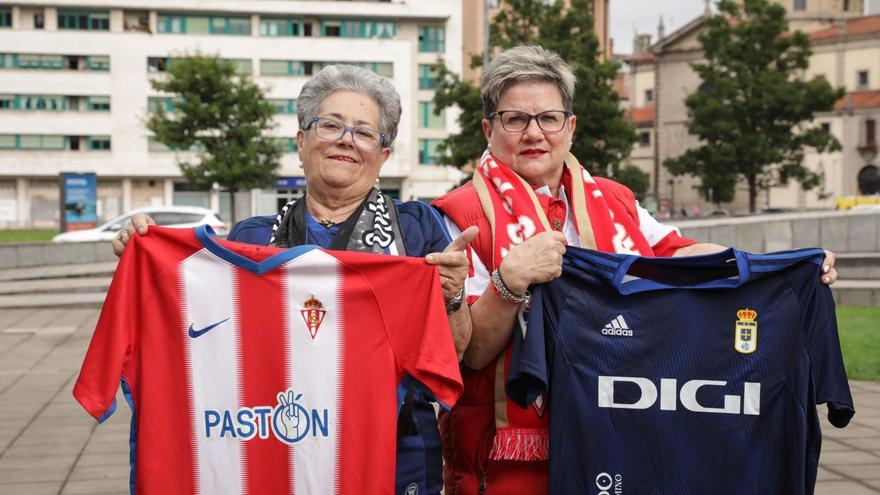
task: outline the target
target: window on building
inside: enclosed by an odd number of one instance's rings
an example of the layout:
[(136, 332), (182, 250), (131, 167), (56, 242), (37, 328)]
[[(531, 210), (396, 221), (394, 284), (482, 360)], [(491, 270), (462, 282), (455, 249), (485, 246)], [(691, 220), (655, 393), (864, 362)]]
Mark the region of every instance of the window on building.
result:
[(434, 113), (435, 107), (434, 103), (430, 101), (424, 101), (419, 103), (419, 124), (421, 128), (441, 129), (445, 127), (445, 111), (441, 111), (439, 116)]
[(645, 102), (653, 102), (654, 96), (654, 94), (653, 89), (646, 89), (644, 92), (645, 98)]
[(440, 155), (438, 148), (442, 140), (436, 139), (419, 139), (419, 163), (422, 165), (431, 165), (438, 164)]
[(650, 146), (651, 142), (651, 136), (650, 132), (646, 131), (640, 133), (640, 146), (642, 147), (646, 147)]
[(823, 132), (828, 133), (830, 134), (831, 130), (831, 128), (830, 123), (824, 122), (825, 123), (821, 123), (821, 128)]
[(797, 11), (802, 11), (806, 10), (806, 0), (794, 0), (794, 10)]
[(292, 137), (279, 137), (274, 139), (275, 143), (283, 153), (294, 153), (297, 151), (297, 147), (296, 138)]
[(253, 73), (252, 65), (252, 61), (249, 59), (224, 59), (225, 62), (228, 62), (234, 65), (236, 70), (236, 73), (240, 75), (248, 75)]
[(251, 34), (251, 17), (237, 16), (209, 16), (181, 15), (166, 13), (160, 13), (157, 17), (157, 29), (159, 33), (184, 34), (190, 34), (235, 35), (246, 36)]
[(850, 10), (850, 0), (844, 0), (843, 3), (843, 9), (846, 13), (847, 12)]
[(39, 12), (38, 13), (34, 13), (33, 18), (33, 24), (35, 29), (44, 29), (45, 25), (45, 17), (43, 13)]
[(857, 83), (858, 89), (866, 89), (869, 84), (869, 72), (866, 70), (860, 70), (857, 74)]
[(86, 65), (89, 70), (98, 71), (109, 71), (110, 67), (110, 56), (87, 56), (86, 59)]
[(149, 13), (145, 11), (125, 11), (123, 14), (123, 26), (125, 31), (129, 31), (150, 32), (149, 23)]
[(58, 29), (109, 31), (110, 27), (109, 15), (109, 11), (89, 11), (67, 10), (58, 10)]
[(18, 135), (16, 149), (25, 150), (62, 150), (66, 149), (66, 141), (65, 136), (57, 135)]
[(439, 83), (439, 75), (435, 65), (419, 64), (419, 90), (435, 90)]
[(17, 101), (17, 97), (14, 95), (0, 95), (0, 110), (12, 110), (17, 109), (18, 106)]
[(445, 51), (445, 28), (442, 26), (419, 26), (419, 52), (428, 53), (436, 53)]
[(362, 38), (379, 38), (383, 39), (392, 38), (396, 35), (396, 22), (392, 21), (362, 21), (350, 20), (338, 21), (321, 21), (321, 35), (327, 37)]
[(87, 138), (88, 144), (88, 149), (94, 151), (109, 151), (111, 148), (111, 140), (109, 136), (91, 136)]
[(270, 75), (295, 76), (304, 75), (303, 65), (301, 61), (285, 60), (260, 60), (260, 75)]
[(111, 101), (109, 96), (89, 96), (87, 100), (87, 107), (88, 111), (95, 111), (99, 112), (106, 111), (110, 111), (110, 107)]
[(17, 149), (17, 136), (8, 134), (0, 134), (0, 149)]
[(304, 36), (308, 36), (309, 37), (313, 36), (313, 30), (312, 23), (310, 22), (305, 22), (302, 24), (303, 34)]
[(65, 110), (65, 97), (58, 95), (20, 95), (21, 108), (25, 110), (50, 111), (61, 111)]
[(865, 147), (877, 147), (876, 136), (876, 121), (873, 119), (866, 119), (865, 122)]
[(300, 36), (301, 30), (301, 20), (293, 18), (260, 18), (260, 36)]
[(11, 7), (0, 7), (0, 28), (12, 28), (12, 12)]
[(150, 73), (156, 73), (163, 72), (167, 71), (170, 67), (170, 59), (166, 57), (148, 57), (147, 64), (147, 71)]
[(23, 54), (13, 54), (13, 67), (27, 69), (48, 69), (59, 70), (65, 68), (65, 57), (60, 55)]
[(277, 114), (286, 115), (296, 115), (296, 99), (268, 99), (269, 103), (272, 104)]

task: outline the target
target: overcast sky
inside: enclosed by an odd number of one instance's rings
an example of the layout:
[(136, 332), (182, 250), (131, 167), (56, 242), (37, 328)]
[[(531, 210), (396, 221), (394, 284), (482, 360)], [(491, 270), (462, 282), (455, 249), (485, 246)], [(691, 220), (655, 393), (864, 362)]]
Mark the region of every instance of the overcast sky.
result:
[[(652, 42), (656, 42), (657, 28), (658, 22), (662, 14), (667, 35), (704, 12), (705, 4), (704, 0), (611, 0), (610, 5), (610, 14), (611, 36), (614, 41), (614, 54), (628, 54), (632, 52), (632, 43), (635, 31), (652, 34)], [(880, 0), (866, 0), (867, 13), (880, 13)]]

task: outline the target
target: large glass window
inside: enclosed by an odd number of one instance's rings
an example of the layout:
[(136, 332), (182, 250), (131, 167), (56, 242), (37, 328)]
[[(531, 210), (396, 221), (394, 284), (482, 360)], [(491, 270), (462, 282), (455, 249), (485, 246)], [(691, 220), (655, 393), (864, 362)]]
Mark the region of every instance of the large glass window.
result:
[(19, 135), (17, 149), (28, 150), (62, 150), (66, 149), (66, 140), (64, 136), (52, 135)]
[(90, 111), (96, 111), (100, 112), (105, 111), (110, 111), (110, 105), (111, 101), (109, 96), (89, 96), (88, 99), (87, 109)]
[(269, 103), (273, 105), (277, 114), (290, 115), (296, 115), (296, 99), (268, 99)]
[(252, 61), (249, 59), (224, 59), (224, 61), (228, 62), (234, 65), (237, 73), (241, 75), (252, 74), (253, 70), (252, 65)]
[(260, 36), (297, 36), (301, 35), (301, 20), (293, 18), (260, 18)]
[(7, 28), (12, 27), (12, 12), (10, 7), (0, 7), (0, 28)]
[(13, 110), (18, 108), (18, 98), (14, 95), (0, 95), (0, 110)]
[(8, 134), (0, 134), (0, 149), (17, 149), (17, 136)]
[(436, 139), (419, 139), (419, 163), (423, 165), (431, 165), (438, 164), (440, 155), (438, 148), (442, 140)]
[(157, 28), (160, 33), (191, 34), (251, 35), (250, 17), (224, 16), (208, 16), (182, 15), (162, 13), (157, 16)]
[(441, 26), (419, 26), (419, 52), (445, 52), (445, 28)]
[(419, 89), (424, 90), (429, 90), (436, 89), (439, 83), (439, 75), (434, 65), (419, 64)]
[(86, 59), (86, 65), (89, 70), (100, 71), (109, 71), (110, 65), (110, 56), (87, 56)]
[(303, 63), (299, 61), (285, 60), (260, 60), (260, 75), (304, 75)]
[(435, 107), (434, 103), (430, 101), (419, 102), (419, 122), (421, 128), (425, 128), (440, 129), (445, 127), (445, 111), (441, 111), (439, 116), (434, 113)]
[(94, 151), (109, 151), (111, 148), (111, 140), (109, 136), (89, 136), (88, 139), (88, 149)]
[(383, 39), (396, 37), (396, 22), (392, 21), (363, 21), (351, 20), (335, 21), (321, 21), (321, 35), (327, 37), (362, 38), (381, 38)]
[(806, 10), (806, 0), (794, 0), (794, 10), (797, 11), (801, 11)]
[(109, 11), (94, 11), (64, 10), (58, 10), (58, 29), (109, 31)]

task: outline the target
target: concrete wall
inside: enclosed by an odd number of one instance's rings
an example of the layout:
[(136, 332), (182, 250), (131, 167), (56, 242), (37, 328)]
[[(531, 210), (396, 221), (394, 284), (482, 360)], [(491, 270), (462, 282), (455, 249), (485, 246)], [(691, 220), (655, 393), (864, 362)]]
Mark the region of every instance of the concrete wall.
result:
[(684, 235), (697, 240), (725, 245), (752, 252), (768, 252), (811, 247), (822, 247), (838, 253), (880, 253), (880, 210), (851, 211), (782, 214), (748, 217), (682, 221), (677, 224)]
[(52, 265), (103, 262), (116, 260), (109, 242), (93, 242), (60, 244), (46, 243), (11, 244), (0, 245), (0, 270), (16, 268), (48, 266)]

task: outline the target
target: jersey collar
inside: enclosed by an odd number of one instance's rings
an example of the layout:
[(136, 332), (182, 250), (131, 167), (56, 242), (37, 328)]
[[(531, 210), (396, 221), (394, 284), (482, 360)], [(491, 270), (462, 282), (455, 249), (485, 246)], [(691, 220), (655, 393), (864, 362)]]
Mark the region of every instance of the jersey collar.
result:
[(276, 254), (269, 257), (259, 262), (250, 259), (226, 248), (215, 239), (216, 235), (215, 231), (208, 225), (202, 225), (194, 229), (197, 238), (204, 248), (224, 261), (258, 275), (262, 275), (316, 248), (312, 245), (304, 245), (282, 250)]

